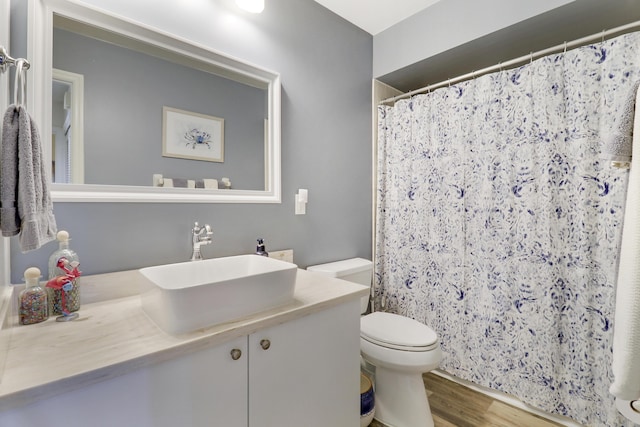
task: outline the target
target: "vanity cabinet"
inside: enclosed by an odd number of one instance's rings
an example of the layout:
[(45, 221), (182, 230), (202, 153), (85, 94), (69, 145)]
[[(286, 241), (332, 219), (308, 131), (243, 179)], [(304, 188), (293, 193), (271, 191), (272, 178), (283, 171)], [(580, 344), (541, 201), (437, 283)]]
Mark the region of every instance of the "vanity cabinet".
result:
[(90, 426), (98, 427), (127, 426), (145, 427), (166, 426), (247, 426), (247, 357), (234, 362), (229, 353), (234, 349), (246, 350), (246, 336), (219, 345), (178, 357), (150, 366), (141, 368), (130, 373), (40, 401), (21, 408), (0, 412), (0, 426), (14, 427), (31, 426), (73, 427)]
[(360, 314), (359, 299), (354, 301), (280, 325), (262, 330), (250, 335), (248, 340), (249, 352), (249, 427), (299, 427), (322, 427), (331, 426), (342, 427), (359, 426), (360, 411), (359, 372), (359, 348)]
[(359, 425), (359, 300), (354, 300), (273, 326), (257, 330), (251, 333), (211, 347), (204, 344), (198, 351), (173, 357), (156, 364), (19, 408), (0, 412), (0, 426), (24, 426), (39, 425), (72, 427), (101, 426), (173, 427), (177, 426), (274, 427), (324, 427), (328, 426), (349, 427)]

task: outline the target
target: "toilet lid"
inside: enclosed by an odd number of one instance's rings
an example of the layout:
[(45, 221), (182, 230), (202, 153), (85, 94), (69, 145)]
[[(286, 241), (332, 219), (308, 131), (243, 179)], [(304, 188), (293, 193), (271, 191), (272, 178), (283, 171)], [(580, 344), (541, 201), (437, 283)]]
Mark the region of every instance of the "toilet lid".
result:
[(366, 340), (378, 345), (386, 347), (410, 351), (426, 351), (436, 347), (438, 344), (438, 338), (436, 333), (429, 327), (415, 320), (397, 314), (382, 312), (375, 312), (361, 317), (361, 337)]

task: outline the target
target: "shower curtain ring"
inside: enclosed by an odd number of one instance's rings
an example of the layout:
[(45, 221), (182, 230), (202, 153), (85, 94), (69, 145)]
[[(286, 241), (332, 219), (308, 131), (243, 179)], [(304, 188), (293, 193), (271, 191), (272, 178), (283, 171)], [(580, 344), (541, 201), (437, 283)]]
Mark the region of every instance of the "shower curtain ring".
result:
[(533, 62), (533, 52), (530, 52), (530, 64), (534, 63)]
[(567, 50), (567, 41), (565, 41), (564, 44), (564, 54), (566, 54)]

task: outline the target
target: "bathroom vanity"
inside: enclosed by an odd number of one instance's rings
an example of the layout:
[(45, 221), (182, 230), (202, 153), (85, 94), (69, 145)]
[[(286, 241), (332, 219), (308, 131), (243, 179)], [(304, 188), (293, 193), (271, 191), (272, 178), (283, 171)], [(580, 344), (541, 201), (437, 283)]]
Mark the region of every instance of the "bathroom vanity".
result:
[(137, 291), (142, 277), (138, 271), (132, 271), (82, 277), (82, 304), (79, 320), (58, 324), (53, 317), (39, 325), (18, 326), (13, 313), (10, 344), (5, 370), (0, 385), (0, 425), (99, 426), (302, 426), (356, 426), (359, 422), (359, 335), (360, 297), (368, 293), (368, 288), (352, 283), (324, 277), (298, 269), (293, 303), (235, 321), (176, 336), (165, 333), (143, 313)]

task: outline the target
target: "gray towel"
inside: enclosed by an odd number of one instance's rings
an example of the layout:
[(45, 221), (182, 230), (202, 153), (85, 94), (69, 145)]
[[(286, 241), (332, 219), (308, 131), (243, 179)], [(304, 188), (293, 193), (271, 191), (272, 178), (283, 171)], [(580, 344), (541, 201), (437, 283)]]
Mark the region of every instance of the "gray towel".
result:
[(23, 107), (11, 105), (5, 114), (3, 122), (0, 170), (0, 227), (3, 236), (10, 237), (19, 234), (19, 241), (23, 252), (37, 249), (46, 243), (55, 239), (56, 233), (56, 223), (53, 213), (53, 206), (48, 188), (48, 174), (42, 156), (42, 147), (36, 124)]
[(622, 103), (620, 111), (615, 112), (613, 120), (609, 128), (601, 131), (604, 146), (602, 150), (604, 157), (616, 162), (630, 162), (632, 154), (632, 136), (636, 95), (640, 82), (636, 82), (626, 96)]

